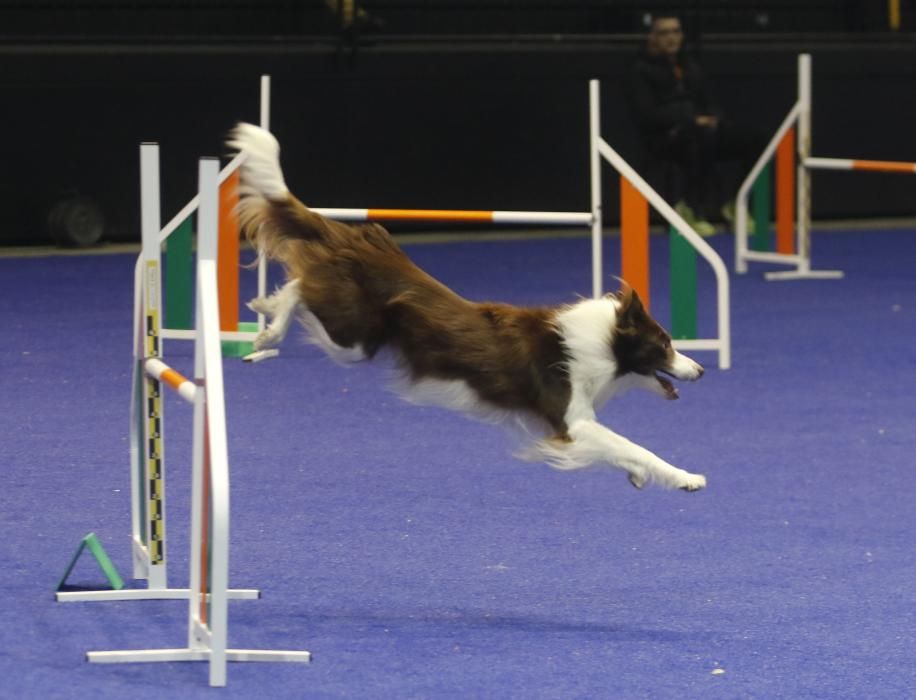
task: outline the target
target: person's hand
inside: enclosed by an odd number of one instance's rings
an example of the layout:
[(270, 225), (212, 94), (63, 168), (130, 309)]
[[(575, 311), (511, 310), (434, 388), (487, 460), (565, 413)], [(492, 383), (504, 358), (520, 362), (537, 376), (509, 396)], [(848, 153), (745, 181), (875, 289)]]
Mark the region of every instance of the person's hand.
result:
[(695, 117), (695, 124), (700, 127), (713, 129), (717, 128), (719, 122), (718, 117), (710, 115), (699, 115)]

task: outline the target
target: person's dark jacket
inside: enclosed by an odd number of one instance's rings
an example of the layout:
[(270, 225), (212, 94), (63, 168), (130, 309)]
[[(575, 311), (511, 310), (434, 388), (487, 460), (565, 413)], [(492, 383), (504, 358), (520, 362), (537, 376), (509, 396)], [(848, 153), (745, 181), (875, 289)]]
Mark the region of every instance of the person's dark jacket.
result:
[(634, 119), (643, 139), (649, 144), (670, 138), (679, 130), (693, 125), (696, 115), (721, 116), (699, 65), (680, 52), (674, 65), (664, 56), (655, 56), (644, 51), (633, 66), (627, 86), (627, 96)]

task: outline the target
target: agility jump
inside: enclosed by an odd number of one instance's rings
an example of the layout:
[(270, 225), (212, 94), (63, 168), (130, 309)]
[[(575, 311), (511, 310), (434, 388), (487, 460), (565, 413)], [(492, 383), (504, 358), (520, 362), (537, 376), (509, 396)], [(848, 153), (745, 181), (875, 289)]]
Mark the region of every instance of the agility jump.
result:
[[(597, 299), (603, 292), (601, 161), (606, 160), (620, 173), (621, 201), (621, 276), (631, 284), (648, 306), (649, 296), (648, 216), (650, 203), (670, 224), (671, 328), (677, 349), (717, 351), (720, 369), (730, 367), (729, 288), (727, 270), (717, 253), (614, 151), (600, 133), (600, 84), (591, 80), (589, 89), (591, 212), (576, 212), (347, 208), (312, 208), (317, 214), (347, 222), (388, 221), (488, 223), (498, 225), (590, 226), (592, 237), (592, 293)], [(238, 168), (241, 162), (237, 156), (220, 173), (221, 228), (220, 233), (220, 267), (221, 337), (223, 341), (251, 343), (266, 327), (263, 315), (258, 315), (257, 325), (239, 323), (238, 311), (239, 233), (232, 212), (237, 201)], [(165, 318), (190, 318), (181, 305), (189, 296), (190, 283), (175, 280), (190, 280), (191, 240), (191, 218), (198, 204), (195, 197), (160, 232), (160, 242), (168, 243)], [(717, 337), (703, 339), (697, 338), (696, 263), (697, 252), (712, 266), (717, 286)], [(270, 78), (262, 77), (261, 126), (268, 129)], [(170, 323), (163, 328), (163, 339), (191, 339), (193, 333)], [(266, 267), (263, 259), (258, 262), (258, 297), (266, 296)], [(247, 351), (230, 345), (226, 354), (245, 355)], [(261, 359), (265, 353), (250, 353), (245, 359)]]
[[(767, 280), (812, 279), (837, 279), (843, 277), (843, 272), (836, 270), (812, 270), (811, 265), (811, 170), (848, 170), (916, 174), (916, 163), (909, 162), (832, 158), (811, 156), (812, 130), (811, 124), (812, 102), (812, 86), (811, 55), (802, 53), (798, 58), (798, 98), (739, 189), (736, 204), (736, 237), (735, 268), (737, 273), (746, 273), (750, 262), (763, 262), (794, 266), (793, 270), (765, 273)], [(770, 225), (772, 162), (776, 162), (776, 238), (774, 251), (769, 231)], [(748, 204), (751, 193), (753, 197), (755, 232), (752, 238), (748, 233)]]
[[(250, 345), (265, 326), (264, 317), (259, 315), (256, 323), (240, 322), (239, 278), (240, 260), (239, 229), (234, 213), (238, 200), (238, 170), (242, 159), (236, 158), (220, 171), (218, 195), (220, 210), (218, 256), (218, 289), (220, 305), (220, 333), (224, 354), (232, 356), (243, 355), (250, 351)], [(162, 339), (194, 340), (192, 313), (193, 247), (194, 218), (199, 206), (199, 197), (195, 195), (158, 233), (159, 243), (165, 245), (166, 251), (164, 271), (165, 283), (163, 287), (161, 272), (158, 280), (165, 293), (161, 334)], [(260, 81), (260, 126), (269, 129), (271, 76), (263, 75)], [(259, 297), (266, 293), (267, 275), (266, 262), (259, 259), (257, 267)], [(155, 183), (157, 203), (159, 182)], [(141, 201), (141, 217), (146, 212)]]
[[(163, 387), (171, 388), (186, 401), (194, 404), (197, 386), (168, 366), (162, 359), (162, 321), (161, 248), (159, 184), (159, 148), (157, 144), (142, 144), (140, 148), (141, 178), (141, 222), (142, 250), (135, 267), (134, 304), (133, 375), (130, 409), (131, 538), (134, 579), (147, 581), (146, 589), (130, 589), (58, 592), (57, 599), (61, 602), (170, 599), (187, 599), (192, 593), (188, 587), (170, 587), (168, 580), (168, 558), (165, 486), (165, 405)], [(229, 597), (235, 599), (256, 599), (260, 593), (252, 588), (228, 591)], [(190, 331), (195, 342), (199, 342), (200, 327)], [(220, 334), (218, 321), (216, 333)]]
[[(649, 307), (649, 204), (659, 212), (671, 226), (671, 301), (674, 344), (678, 349), (717, 351), (720, 369), (730, 368), (730, 295), (727, 269), (720, 257), (600, 135), (600, 83), (592, 79), (589, 85), (590, 115), (590, 150), (591, 212), (579, 212), (389, 209), (312, 208), (315, 212), (327, 217), (347, 222), (384, 221), (474, 222), (498, 224), (527, 224), (573, 226), (590, 226), (592, 237), (592, 292), (595, 299), (603, 293), (603, 241), (601, 167), (602, 158), (607, 161), (620, 173), (621, 201), (621, 277), (627, 280)], [(697, 252), (712, 266), (717, 285), (717, 334), (715, 338), (697, 339), (696, 274), (696, 256)]]
[[(309, 662), (310, 654), (302, 651), (227, 650), (228, 598), (233, 597), (228, 589), (229, 528), (229, 473), (220, 335), (217, 260), (219, 217), (219, 160), (201, 158), (199, 177), (200, 189), (199, 202), (194, 379), (189, 381), (159, 358), (158, 312), (161, 307), (158, 269), (159, 227), (154, 215), (158, 202), (146, 201), (143, 250), (137, 268), (135, 300), (139, 302), (135, 335), (135, 410), (140, 415), (132, 430), (132, 461), (144, 468), (132, 470), (135, 574), (147, 574), (152, 588), (138, 592), (132, 598), (188, 598), (188, 644), (186, 648), (88, 652), (88, 661), (98, 663), (208, 661), (210, 686), (225, 686), (227, 661), (272, 661)], [(165, 585), (165, 532), (162, 400), (160, 389), (164, 385), (194, 406), (191, 518), (190, 588), (169, 590)], [(158, 174), (158, 145), (144, 143), (142, 163), (148, 185), (143, 198), (158, 197), (158, 189), (149, 185), (150, 179)], [(243, 597), (257, 597), (257, 591), (245, 591)], [(96, 594), (88, 599), (106, 599)]]

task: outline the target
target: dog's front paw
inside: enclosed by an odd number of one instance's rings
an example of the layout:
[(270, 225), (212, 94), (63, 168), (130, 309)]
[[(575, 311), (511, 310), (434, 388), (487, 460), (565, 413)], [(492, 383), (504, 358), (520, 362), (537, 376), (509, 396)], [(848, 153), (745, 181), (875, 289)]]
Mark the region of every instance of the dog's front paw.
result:
[(269, 328), (266, 328), (259, 333), (255, 339), (253, 344), (255, 349), (259, 351), (272, 348), (278, 345), (282, 339), (279, 333), (273, 331)]
[(632, 486), (640, 490), (644, 487), (648, 480), (648, 478), (645, 474), (630, 472), (628, 475), (628, 479)]
[(247, 307), (256, 313), (264, 315), (273, 316), (275, 308), (275, 302), (269, 297), (257, 297), (247, 303)]
[(697, 491), (706, 487), (706, 478), (702, 475), (685, 472), (682, 485), (679, 486), (680, 489), (689, 492)]

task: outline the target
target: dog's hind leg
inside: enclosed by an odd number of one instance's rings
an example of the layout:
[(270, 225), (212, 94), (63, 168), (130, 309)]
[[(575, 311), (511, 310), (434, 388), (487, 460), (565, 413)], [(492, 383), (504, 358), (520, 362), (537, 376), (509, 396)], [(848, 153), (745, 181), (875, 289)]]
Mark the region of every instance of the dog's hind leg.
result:
[(249, 308), (258, 313), (266, 315), (271, 319), (269, 324), (257, 337), (254, 342), (255, 349), (260, 350), (277, 346), (285, 338), (296, 311), (300, 306), (298, 279), (287, 282), (284, 286), (269, 297), (258, 297), (248, 303)]

